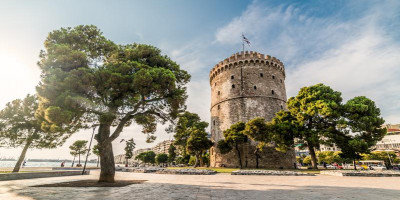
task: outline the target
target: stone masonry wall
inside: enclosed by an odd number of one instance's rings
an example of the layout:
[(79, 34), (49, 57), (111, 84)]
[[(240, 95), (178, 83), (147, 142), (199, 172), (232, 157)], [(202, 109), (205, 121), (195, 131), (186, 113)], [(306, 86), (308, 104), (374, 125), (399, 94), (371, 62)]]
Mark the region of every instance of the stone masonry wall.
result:
[[(276, 112), (285, 108), (286, 99), (285, 78), (285, 73), (283, 64), (276, 58), (253, 52), (246, 52), (248, 51), (235, 54), (216, 65), (210, 72), (211, 98), (211, 138), (215, 143), (210, 152), (210, 161), (211, 167), (217, 167), (224, 165), (227, 167), (235, 167), (239, 166), (236, 152), (232, 152), (224, 155), (220, 154), (216, 146), (217, 142), (223, 138), (223, 131), (227, 129), (233, 124), (240, 121), (245, 122), (256, 117), (263, 117), (268, 121), (272, 119)], [(295, 155), (293, 150), (284, 153), (278, 152), (272, 148), (268, 148), (260, 153), (262, 158), (259, 161), (259, 167), (270, 168), (292, 168), (295, 161)], [(247, 145), (243, 145), (241, 152), (243, 165), (249, 167), (253, 168), (256, 164), (254, 152), (256, 142), (252, 141)]]

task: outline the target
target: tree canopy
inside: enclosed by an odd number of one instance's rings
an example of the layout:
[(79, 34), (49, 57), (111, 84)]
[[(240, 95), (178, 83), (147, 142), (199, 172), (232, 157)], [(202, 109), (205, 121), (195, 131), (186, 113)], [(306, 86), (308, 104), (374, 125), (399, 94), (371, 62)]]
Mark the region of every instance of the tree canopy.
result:
[(155, 159), (156, 155), (153, 151), (145, 151), (147, 152), (143, 152), (136, 156), (135, 159), (137, 159), (147, 164), (148, 163), (153, 164), (155, 163)]
[[(148, 142), (153, 141), (157, 122), (163, 123), (174, 120), (185, 108), (186, 92), (186, 85), (191, 77), (186, 71), (182, 70), (178, 64), (165, 55), (161, 55), (161, 50), (150, 45), (138, 44), (118, 45), (104, 37), (99, 29), (94, 26), (85, 26), (81, 25), (73, 28), (61, 28), (50, 33), (45, 41), (45, 49), (40, 54), (39, 66), (42, 71), (40, 83), (37, 87), (40, 103), (39, 109), (49, 121), (44, 128), (57, 130), (67, 128), (76, 129), (87, 127), (92, 124), (99, 124), (99, 130), (96, 136), (100, 151), (101, 165), (100, 182), (114, 182), (115, 166), (113, 158), (111, 142), (118, 138), (124, 127), (134, 123), (143, 126), (143, 133), (148, 134)], [(111, 126), (115, 127), (111, 133)]]
[(186, 111), (186, 112), (179, 114), (177, 122), (173, 130), (174, 134), (175, 141), (174, 144), (180, 147), (184, 154), (186, 153), (187, 147), (186, 149), (187, 142), (191, 134), (191, 131), (195, 129), (199, 130), (203, 130), (208, 127), (208, 123), (201, 120), (198, 114)]
[(43, 148), (54, 148), (63, 144), (70, 135), (71, 133), (67, 131), (58, 130), (58, 132), (47, 132), (42, 129), (42, 126), (46, 123), (46, 119), (42, 116), (36, 113), (38, 106), (38, 100), (36, 96), (28, 94), (24, 99), (17, 99), (7, 103), (4, 109), (0, 111), (0, 134), (5, 140), (3, 141), (7, 142), (7, 146), (16, 147), (24, 146), (23, 150), (14, 168), (13, 172), (18, 172), (27, 152), (28, 148), (42, 149)]
[(80, 165), (80, 155), (84, 154), (89, 150), (86, 148), (88, 141), (84, 140), (78, 140), (73, 143), (73, 144), (69, 146), (70, 150), (70, 154), (74, 156), (78, 155), (79, 159), (78, 162)]
[(243, 122), (239, 122), (229, 126), (231, 127), (223, 132), (224, 136), (224, 140), (219, 141), (217, 144), (218, 149), (219, 149), (222, 154), (227, 153), (229, 153), (234, 148), (238, 157), (238, 163), (241, 169), (242, 168), (243, 168), (242, 164), (241, 155), (239, 147), (244, 144), (248, 142), (248, 137), (243, 133), (245, 129), (245, 123)]
[(167, 163), (168, 159), (168, 155), (164, 153), (159, 153), (161, 154), (157, 154), (155, 158), (155, 162), (158, 164), (160, 164)]

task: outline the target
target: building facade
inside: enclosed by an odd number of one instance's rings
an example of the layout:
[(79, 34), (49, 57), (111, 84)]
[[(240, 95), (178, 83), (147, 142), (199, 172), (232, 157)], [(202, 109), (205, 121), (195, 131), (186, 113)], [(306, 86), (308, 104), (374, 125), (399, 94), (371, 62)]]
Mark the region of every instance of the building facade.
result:
[[(215, 144), (210, 150), (210, 163), (211, 167), (218, 167), (222, 166), (231, 167), (238, 167), (237, 154), (233, 151), (227, 154), (221, 154), (216, 146), (218, 141), (223, 139), (223, 131), (229, 128), (231, 125), (241, 121), (246, 122), (256, 117), (263, 117), (268, 121), (272, 119), (276, 112), (285, 109), (287, 99), (285, 85), (285, 71), (283, 63), (274, 57), (250, 51), (236, 53), (217, 64), (210, 72), (211, 98), (211, 139)], [(295, 161), (295, 155), (294, 150), (290, 150), (284, 153), (276, 151), (274, 148), (267, 148), (261, 152), (261, 158), (259, 161), (259, 167), (270, 168), (293, 168)], [(251, 141), (246, 145), (242, 145), (241, 151), (242, 158), (242, 162), (245, 167), (256, 167), (256, 156), (254, 155), (255, 145), (255, 141)]]

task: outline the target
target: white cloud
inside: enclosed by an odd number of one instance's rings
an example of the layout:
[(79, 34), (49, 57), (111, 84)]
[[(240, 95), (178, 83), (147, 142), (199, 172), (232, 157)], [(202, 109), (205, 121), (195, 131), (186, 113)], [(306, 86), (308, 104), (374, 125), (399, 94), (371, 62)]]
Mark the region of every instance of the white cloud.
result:
[(366, 96), (374, 100), (381, 109), (382, 114), (388, 123), (400, 123), (400, 90), (398, 86), (400, 82), (400, 56), (400, 43), (390, 36), (394, 34), (390, 32), (383, 25), (392, 17), (399, 14), (395, 11), (399, 6), (392, 2), (372, 4), (359, 18), (346, 18), (338, 14), (321, 18), (308, 14), (308, 9), (290, 5), (286, 6), (272, 7), (265, 5), (260, 6), (260, 2), (256, 1), (252, 3), (242, 15), (233, 19), (230, 23), (216, 31), (215, 42), (222, 45), (236, 45), (242, 41), (236, 37), (244, 31), (252, 43), (250, 49), (276, 56), (285, 63), (287, 75), (287, 90), (288, 96), (294, 96), (301, 87), (319, 83), (324, 83), (341, 92), (346, 100), (353, 97), (361, 95)]

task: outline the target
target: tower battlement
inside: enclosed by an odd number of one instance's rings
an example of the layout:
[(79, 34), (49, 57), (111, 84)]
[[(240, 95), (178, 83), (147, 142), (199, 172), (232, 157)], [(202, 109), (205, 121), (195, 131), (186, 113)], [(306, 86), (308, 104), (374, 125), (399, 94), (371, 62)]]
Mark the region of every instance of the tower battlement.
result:
[(285, 71), (284, 64), (278, 59), (269, 55), (265, 55), (257, 52), (249, 51), (243, 51), (236, 53), (225, 59), (214, 66), (211, 70), (209, 76), (211, 85), (212, 80), (221, 73), (244, 64), (253, 64), (262, 65), (266, 67), (274, 67), (282, 72), (284, 77), (285, 77)]

